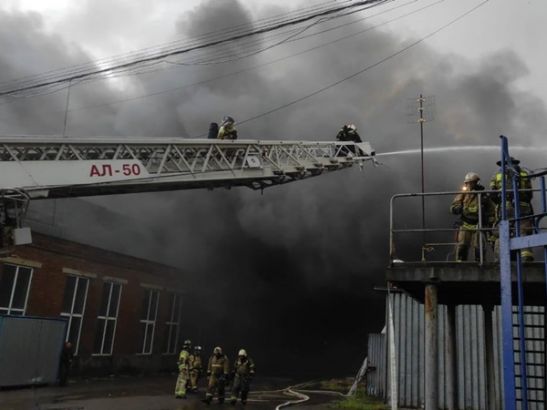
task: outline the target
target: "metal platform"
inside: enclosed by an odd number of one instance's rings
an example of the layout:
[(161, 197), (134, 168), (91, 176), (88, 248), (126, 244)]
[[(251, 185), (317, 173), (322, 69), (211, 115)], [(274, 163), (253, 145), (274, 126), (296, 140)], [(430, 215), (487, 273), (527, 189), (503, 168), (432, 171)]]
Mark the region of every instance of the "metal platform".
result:
[[(386, 279), (399, 289), (405, 292), (418, 301), (424, 303), (425, 286), (432, 284), (437, 285), (438, 295), (438, 303), (446, 305), (500, 305), (500, 269), (498, 263), (490, 263), (480, 266), (474, 263), (450, 262), (430, 262), (424, 263), (417, 262), (413, 263), (398, 263), (387, 269), (386, 274)], [(525, 306), (545, 306), (545, 285), (544, 266), (543, 262), (526, 263), (526, 273), (523, 283), (526, 295)], [(516, 305), (517, 274), (513, 271), (514, 301)]]

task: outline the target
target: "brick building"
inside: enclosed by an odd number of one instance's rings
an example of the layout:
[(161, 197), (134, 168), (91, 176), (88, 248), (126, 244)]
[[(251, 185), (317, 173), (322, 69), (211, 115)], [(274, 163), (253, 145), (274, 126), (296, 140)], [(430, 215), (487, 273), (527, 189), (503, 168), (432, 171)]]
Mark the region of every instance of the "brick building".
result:
[(64, 317), (67, 321), (67, 339), (73, 342), (75, 353), (74, 372), (81, 374), (102, 374), (116, 372), (151, 372), (176, 368), (176, 357), (181, 335), (181, 309), (183, 297), (182, 272), (172, 267), (40, 234), (33, 233), (33, 244), (17, 247), (10, 257), (3, 258), (0, 276), (0, 314), (22, 315), (48, 317)]

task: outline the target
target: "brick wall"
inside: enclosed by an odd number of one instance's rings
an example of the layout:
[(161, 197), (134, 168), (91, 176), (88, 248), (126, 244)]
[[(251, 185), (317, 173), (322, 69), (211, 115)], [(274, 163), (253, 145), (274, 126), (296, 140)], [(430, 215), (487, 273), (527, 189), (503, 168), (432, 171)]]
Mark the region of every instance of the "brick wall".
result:
[[(22, 265), (33, 266), (33, 273), (25, 315), (52, 317), (58, 317), (61, 313), (67, 277), (71, 275), (85, 275), (89, 280), (87, 299), (82, 323), (79, 352), (75, 360), (75, 372), (82, 374), (104, 374), (122, 372), (154, 372), (160, 370), (175, 370), (176, 356), (163, 354), (165, 343), (165, 324), (169, 316), (169, 292), (184, 293), (184, 273), (168, 266), (60, 239), (33, 233), (33, 244), (17, 247), (14, 253), (4, 262)], [(93, 355), (98, 313), (100, 306), (105, 277), (120, 279), (123, 283), (112, 356), (97, 356)], [(143, 285), (159, 287), (159, 304), (154, 339), (153, 353), (149, 355), (137, 355), (139, 341), (139, 329), (143, 300), (146, 289)]]

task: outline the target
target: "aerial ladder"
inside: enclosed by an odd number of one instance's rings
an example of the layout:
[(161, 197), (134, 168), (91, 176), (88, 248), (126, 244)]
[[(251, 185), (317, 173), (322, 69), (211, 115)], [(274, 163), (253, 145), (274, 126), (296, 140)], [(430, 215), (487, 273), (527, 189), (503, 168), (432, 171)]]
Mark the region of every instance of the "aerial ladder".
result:
[(107, 137), (87, 138), (28, 136), (0, 137), (0, 195), (1, 253), (9, 253), (12, 246), (31, 242), (30, 229), (23, 227), (22, 223), (31, 200), (205, 188), (212, 189), (221, 187), (228, 188), (242, 186), (257, 190), (301, 180), (357, 165), (362, 167), (365, 162), (374, 161), (375, 153), (368, 142), (324, 142), (271, 140), (214, 140), (208, 139)]

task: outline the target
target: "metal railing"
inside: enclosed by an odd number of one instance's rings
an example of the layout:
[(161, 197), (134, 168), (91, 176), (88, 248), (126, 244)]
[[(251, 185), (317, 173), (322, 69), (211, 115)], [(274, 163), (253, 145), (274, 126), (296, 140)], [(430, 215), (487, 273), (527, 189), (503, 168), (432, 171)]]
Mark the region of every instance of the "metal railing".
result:
[[(460, 228), (453, 225), (459, 221), (459, 216), (450, 213), (450, 206), (454, 197), (459, 194), (473, 194), (477, 196), (478, 209), (482, 209), (485, 201), (491, 200), (492, 196), (501, 194), (500, 190), (480, 190), (478, 191), (454, 191), (419, 193), (405, 193), (393, 195), (390, 201), (390, 224), (389, 247), (390, 259), (392, 263), (403, 262), (397, 253), (399, 237), (403, 235), (412, 235), (420, 237), (421, 247), (420, 258), (413, 259), (405, 258), (405, 262), (435, 262), (446, 261), (450, 258), (451, 252), (455, 252), (458, 242), (455, 238)], [(446, 221), (453, 227), (439, 227), (409, 228), (396, 226), (396, 206), (401, 200), (411, 198), (417, 199), (421, 198), (448, 197), (442, 211), (435, 209), (434, 216), (439, 217), (446, 215)], [(476, 231), (478, 236), (477, 242), (478, 248), (478, 260), (469, 261), (481, 265), (488, 262), (494, 262), (494, 257), (489, 260), (488, 255), (494, 253), (494, 241), (498, 231), (499, 209), (501, 203), (495, 206), (495, 223), (491, 223), (483, 212), (479, 212)], [(428, 260), (427, 256), (440, 248), (448, 248), (444, 259)], [(534, 231), (538, 232), (545, 229), (539, 226), (540, 217), (544, 214), (534, 214)], [(446, 234), (445, 240), (432, 241), (427, 238), (433, 234), (438, 235)], [(542, 192), (542, 189), (521, 189), (520, 192)], [(411, 209), (417, 212), (422, 212), (419, 203)], [(449, 222), (452, 217), (454, 222)], [(455, 239), (450, 241), (449, 237)], [(410, 209), (405, 206), (405, 210)]]

